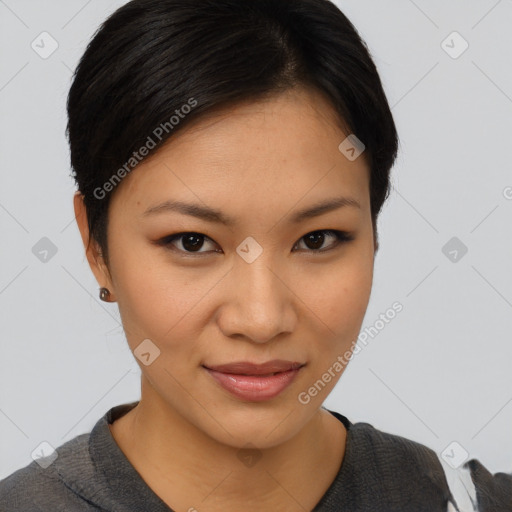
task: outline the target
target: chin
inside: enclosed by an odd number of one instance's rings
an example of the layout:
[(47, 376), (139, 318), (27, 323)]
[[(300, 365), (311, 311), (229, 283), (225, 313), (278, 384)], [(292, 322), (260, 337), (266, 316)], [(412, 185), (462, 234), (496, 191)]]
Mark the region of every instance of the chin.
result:
[[(236, 448), (243, 448), (249, 444), (262, 449), (268, 449), (284, 443), (295, 436), (304, 426), (315, 412), (296, 403), (285, 403), (281, 402), (268, 402), (255, 404), (241, 402), (237, 405), (224, 408), (220, 407), (215, 408), (216, 412), (214, 419), (206, 413), (206, 423), (202, 421), (204, 428), (201, 429), (205, 434), (223, 444)], [(306, 415), (306, 411), (311, 414)], [(217, 421), (217, 417), (222, 419)]]

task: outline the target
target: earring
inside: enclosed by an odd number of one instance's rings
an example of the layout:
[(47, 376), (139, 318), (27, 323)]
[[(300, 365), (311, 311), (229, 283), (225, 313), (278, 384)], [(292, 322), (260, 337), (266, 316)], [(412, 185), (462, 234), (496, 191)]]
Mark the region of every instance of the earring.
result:
[(108, 288), (102, 287), (100, 289), (99, 296), (102, 301), (109, 302), (110, 294), (110, 290), (109, 292)]

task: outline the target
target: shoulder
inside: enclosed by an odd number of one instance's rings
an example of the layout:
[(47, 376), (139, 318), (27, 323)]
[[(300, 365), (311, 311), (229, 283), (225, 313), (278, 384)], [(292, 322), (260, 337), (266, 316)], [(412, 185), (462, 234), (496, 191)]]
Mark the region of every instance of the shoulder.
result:
[(0, 481), (0, 502), (2, 506), (2, 511), (44, 512), (48, 510), (71, 510), (79, 512), (93, 510), (80, 499), (76, 489), (71, 488), (65, 483), (76, 474), (75, 482), (80, 480), (84, 482), (93, 477), (94, 469), (89, 454), (88, 447), (89, 433), (79, 435), (60, 446), (51, 454), (33, 461), (29, 464)]
[(377, 492), (383, 492), (381, 499), (386, 500), (389, 494), (393, 503), (397, 495), (409, 505), (414, 503), (417, 508), (429, 502), (427, 510), (435, 510), (467, 512), (512, 512), (512, 474), (501, 473), (491, 474), (480, 461), (473, 459), (458, 467), (454, 468), (439, 454), (429, 447), (407, 438), (377, 429), (369, 423), (361, 422), (353, 424), (338, 413), (333, 413), (349, 427), (351, 447), (347, 444), (347, 452), (350, 457), (351, 472), (356, 467), (365, 473), (364, 477), (367, 481), (378, 480)]
[(365, 422), (353, 423), (338, 413), (331, 411), (347, 428), (347, 437), (345, 453), (338, 475), (315, 512), (324, 512), (345, 509), (354, 512), (382, 511), (391, 512), (401, 512), (412, 510), (416, 512), (446, 512), (450, 497), (450, 493), (441, 464), (433, 450), (415, 441), (380, 430)]
[[(395, 482), (400, 482), (400, 486), (410, 486), (410, 494), (420, 496), (421, 494), (439, 497), (441, 502), (446, 505), (450, 497), (450, 491), (446, 481), (444, 471), (436, 452), (432, 449), (416, 441), (394, 434), (380, 430), (369, 424), (361, 422), (352, 426), (354, 437), (357, 441), (360, 448), (360, 452), (367, 462), (372, 464), (382, 478)], [(391, 488), (397, 483), (390, 483)]]

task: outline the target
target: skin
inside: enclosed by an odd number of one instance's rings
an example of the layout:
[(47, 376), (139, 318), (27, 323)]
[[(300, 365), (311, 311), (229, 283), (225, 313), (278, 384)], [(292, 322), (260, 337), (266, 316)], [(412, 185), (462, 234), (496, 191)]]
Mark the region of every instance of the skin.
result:
[[(151, 339), (161, 353), (148, 367), (136, 359), (141, 369), (141, 400), (137, 407), (111, 425), (112, 436), (149, 486), (175, 511), (211, 511), (312, 510), (336, 476), (344, 456), (346, 432), (342, 424), (320, 406), (341, 376), (342, 370), (307, 404), (299, 403), (298, 394), (309, 389), (357, 339), (371, 293), (376, 246), (370, 210), (369, 169), (364, 155), (351, 162), (337, 148), (350, 132), (344, 131), (330, 104), (316, 90), (295, 89), (263, 101), (241, 104), (195, 122), (174, 136), (134, 169), (115, 190), (110, 207), (108, 232), (109, 268), (93, 243), (86, 254), (99, 285), (108, 287), (118, 304), (129, 347), (133, 352), (144, 339)], [(248, 402), (235, 397), (219, 386), (203, 367), (237, 361), (265, 362), (276, 358), (306, 363), (290, 386), (277, 397), (261, 402)], [(214, 207), (237, 220), (231, 228), (174, 212), (143, 216), (145, 209), (170, 199)], [(357, 199), (361, 208), (346, 206), (294, 224), (287, 219), (297, 211), (339, 195)], [(153, 242), (184, 231), (206, 235), (195, 252), (180, 237), (166, 247)], [(264, 250), (254, 262), (248, 264), (235, 250), (250, 235)], [(340, 230), (353, 234), (354, 240), (336, 245), (336, 238), (328, 234), (315, 245), (303, 237), (319, 230)], [(76, 217), (85, 247), (89, 236), (83, 202), (78, 192), (74, 199)], [(249, 442), (262, 457), (251, 467), (244, 465), (238, 456)]]

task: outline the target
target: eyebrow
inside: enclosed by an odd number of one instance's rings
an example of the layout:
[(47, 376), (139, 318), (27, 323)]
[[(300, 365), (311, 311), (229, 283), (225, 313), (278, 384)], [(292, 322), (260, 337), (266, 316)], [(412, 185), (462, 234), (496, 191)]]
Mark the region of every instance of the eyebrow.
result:
[[(222, 224), (230, 227), (236, 224), (236, 220), (220, 211), (206, 206), (178, 201), (174, 201), (168, 200), (149, 208), (143, 213), (143, 217), (162, 213), (175, 212), (190, 216), (195, 217), (208, 222)], [(361, 209), (360, 203), (355, 199), (348, 197), (336, 197), (319, 202), (305, 209), (296, 212), (289, 220), (290, 223), (296, 224), (308, 219), (314, 218), (329, 212), (345, 207), (351, 207)]]

